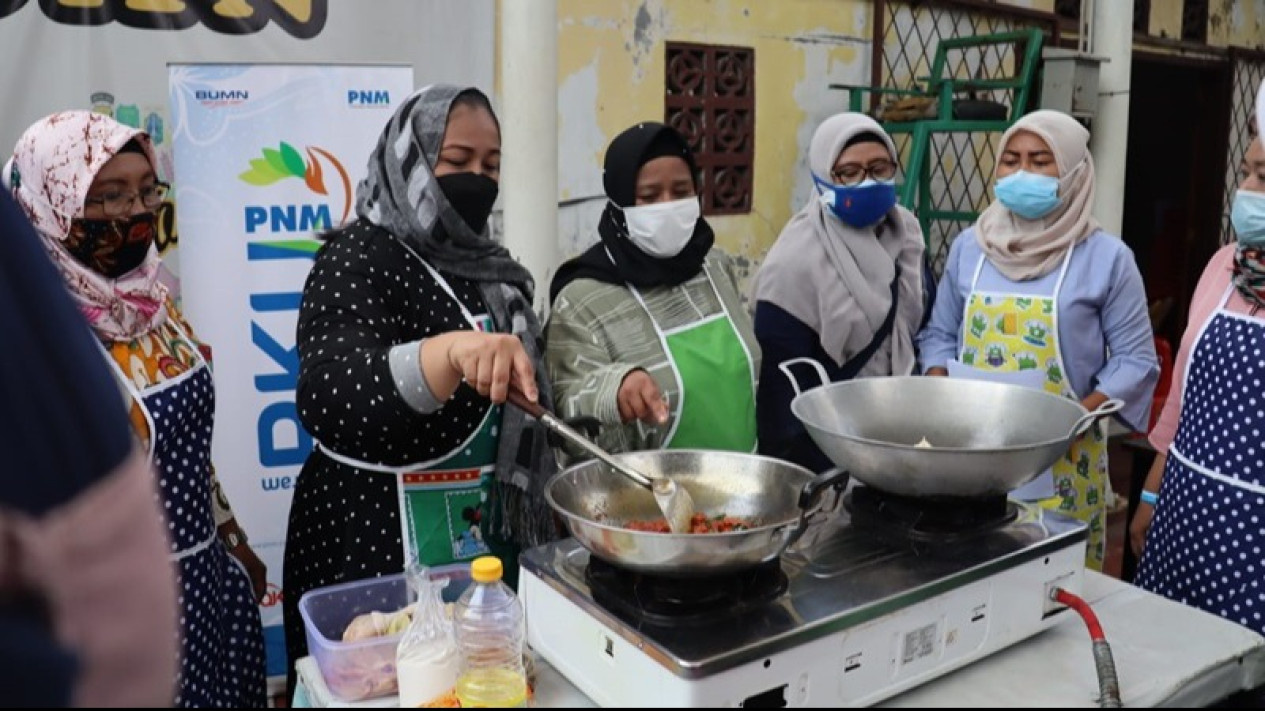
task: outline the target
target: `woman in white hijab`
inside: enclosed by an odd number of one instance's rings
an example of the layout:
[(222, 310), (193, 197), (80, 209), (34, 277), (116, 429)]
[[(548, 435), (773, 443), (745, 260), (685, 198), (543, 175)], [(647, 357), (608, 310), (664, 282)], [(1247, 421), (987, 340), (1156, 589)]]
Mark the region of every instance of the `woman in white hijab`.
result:
[[(1120, 239), (1101, 230), (1091, 214), (1095, 185), (1094, 164), (1088, 149), (1089, 132), (1070, 116), (1045, 109), (1026, 115), (1002, 135), (994, 203), (952, 245), (929, 324), (918, 337), (922, 363), (928, 374), (1006, 381), (1069, 397), (1092, 411), (1109, 398), (1125, 402), (1117, 417), (1133, 430), (1145, 429), (1159, 370), (1143, 283), (1131, 251)], [(1105, 427), (1101, 421), (1046, 473), (1011, 494), (1086, 521), (1090, 529), (1086, 565), (1100, 571), (1105, 553), (1105, 511), (1109, 485)]]
[[(924, 240), (915, 216), (896, 204), (895, 181), (897, 155), (892, 141), (878, 123), (861, 113), (840, 113), (819, 125), (810, 144), (809, 161), (816, 196), (787, 224), (757, 272), (754, 293), (755, 331), (763, 356), (757, 399), (759, 451), (821, 472), (832, 465), (789, 410), (796, 388), (778, 366), (812, 359), (832, 383), (862, 377), (912, 374), (915, 367), (914, 336), (922, 324), (934, 286), (926, 269)], [(820, 376), (794, 370), (795, 376), (807, 386)]]

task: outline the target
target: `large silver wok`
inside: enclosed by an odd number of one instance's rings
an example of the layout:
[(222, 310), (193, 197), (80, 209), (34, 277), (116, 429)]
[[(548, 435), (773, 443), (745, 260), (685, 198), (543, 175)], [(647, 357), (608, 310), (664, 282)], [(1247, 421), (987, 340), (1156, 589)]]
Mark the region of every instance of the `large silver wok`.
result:
[(629, 520), (658, 520), (664, 517), (651, 493), (596, 460), (573, 465), (556, 475), (545, 487), (546, 500), (565, 521), (570, 532), (590, 553), (615, 565), (640, 572), (681, 576), (701, 576), (746, 568), (777, 557), (802, 534), (812, 516), (821, 508), (821, 496), (827, 488), (841, 489), (848, 476), (839, 471), (818, 476), (798, 465), (759, 455), (707, 450), (661, 450), (617, 454), (614, 458), (649, 477), (669, 476), (691, 493), (697, 511), (710, 516), (724, 515), (750, 518), (755, 527), (739, 532), (677, 534), (635, 531), (622, 527)]
[[(1072, 443), (1092, 426), (1095, 420), (1118, 410), (1123, 403), (1111, 399), (1091, 413), (1074, 400), (1017, 385), (942, 377), (884, 377), (860, 379), (821, 386), (797, 395), (790, 408), (826, 456), (856, 480), (889, 493), (911, 496), (979, 497), (1007, 493), (1037, 477), (1067, 452)], [(931, 447), (916, 447), (924, 438)]]

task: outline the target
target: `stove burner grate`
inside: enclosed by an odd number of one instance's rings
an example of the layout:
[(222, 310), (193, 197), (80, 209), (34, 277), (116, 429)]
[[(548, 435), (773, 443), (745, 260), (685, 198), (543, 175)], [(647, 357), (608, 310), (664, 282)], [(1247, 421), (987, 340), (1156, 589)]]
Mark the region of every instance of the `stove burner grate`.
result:
[(1008, 499), (1005, 494), (986, 497), (912, 497), (886, 493), (867, 486), (855, 486), (845, 497), (844, 503), (855, 525), (878, 533), (888, 539), (924, 544), (958, 543), (1008, 524), (1016, 518), (1019, 507)]
[(592, 556), (585, 571), (585, 578), (595, 602), (631, 622), (661, 626), (690, 625), (703, 625), (734, 618), (763, 607), (787, 591), (788, 581), (778, 558), (741, 571), (703, 577), (672, 577), (639, 573), (616, 566)]

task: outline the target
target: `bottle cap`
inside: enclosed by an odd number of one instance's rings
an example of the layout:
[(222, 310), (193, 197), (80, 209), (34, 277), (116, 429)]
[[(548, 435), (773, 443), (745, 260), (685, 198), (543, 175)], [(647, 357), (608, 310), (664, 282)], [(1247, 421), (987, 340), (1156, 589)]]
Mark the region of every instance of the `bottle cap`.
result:
[(484, 556), (475, 559), (471, 565), (471, 573), (472, 577), (475, 582), (484, 583), (494, 582), (500, 580), (503, 575), (503, 568), (500, 559), (494, 556)]

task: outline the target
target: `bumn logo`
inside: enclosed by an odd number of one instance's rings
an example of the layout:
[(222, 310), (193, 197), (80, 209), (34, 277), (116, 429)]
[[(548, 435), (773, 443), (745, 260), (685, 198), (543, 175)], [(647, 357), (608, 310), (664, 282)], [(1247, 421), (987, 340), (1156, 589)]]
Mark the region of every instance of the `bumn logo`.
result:
[(194, 98), (198, 101), (205, 105), (211, 106), (222, 105), (235, 105), (243, 103), (249, 99), (249, 92), (245, 90), (209, 89), (198, 89), (194, 91)]

